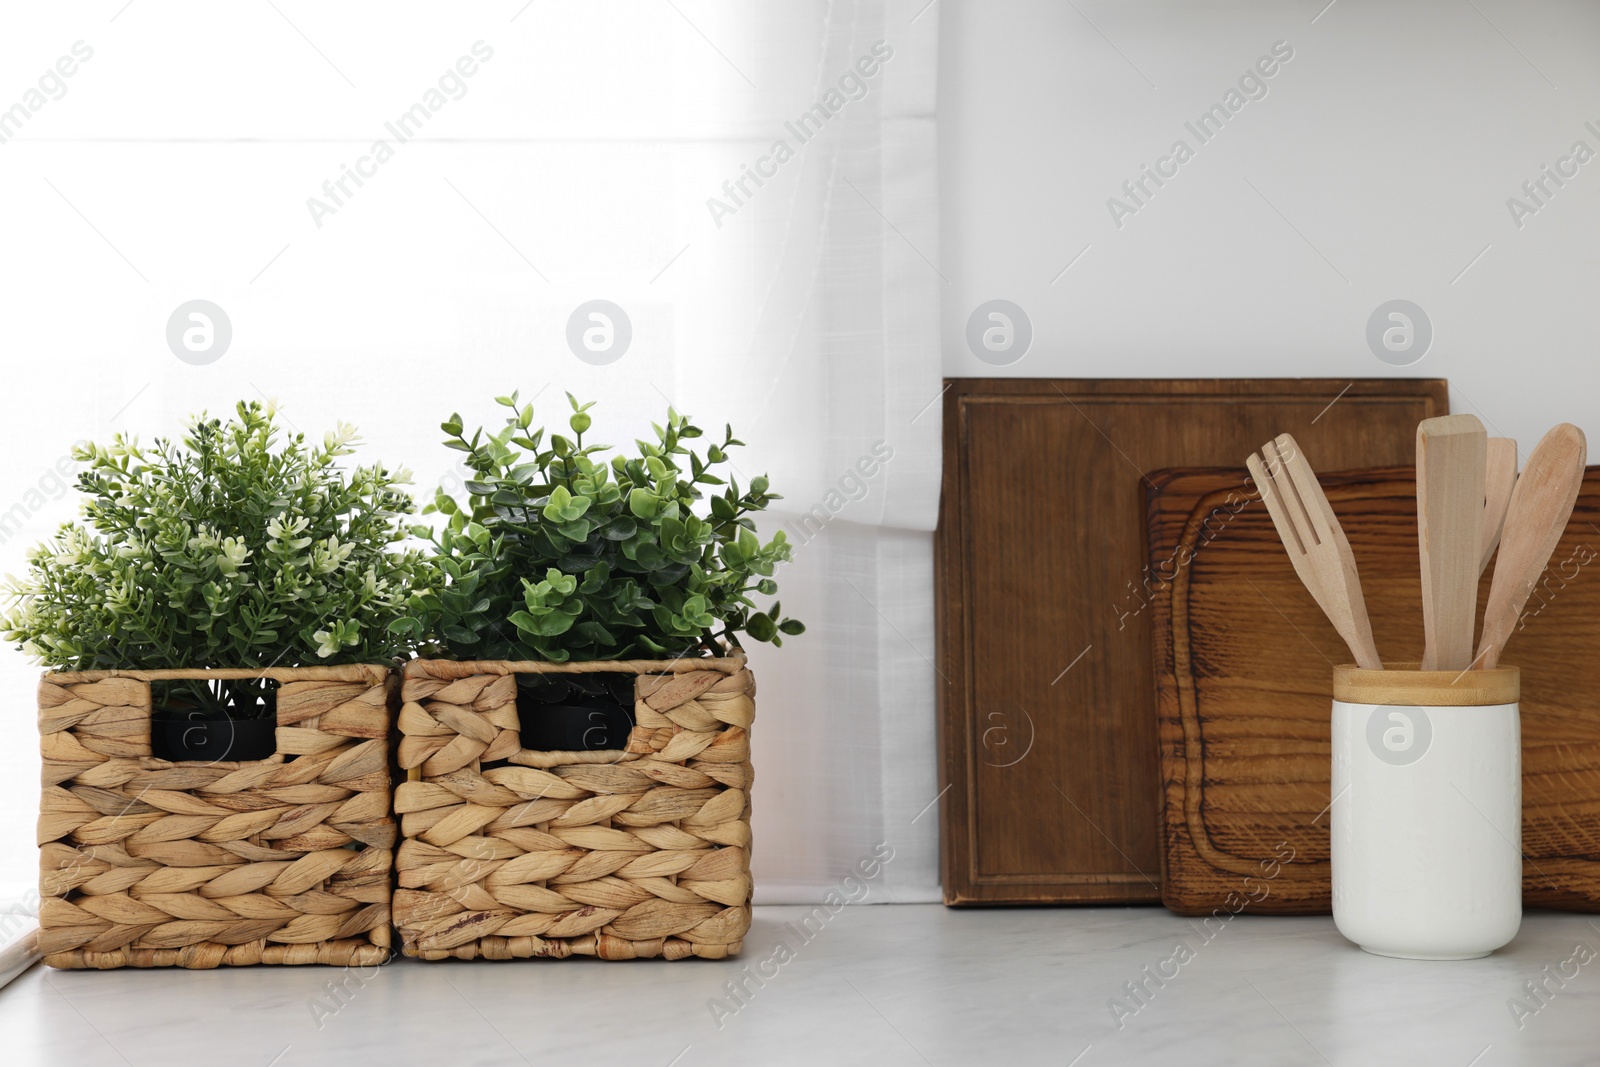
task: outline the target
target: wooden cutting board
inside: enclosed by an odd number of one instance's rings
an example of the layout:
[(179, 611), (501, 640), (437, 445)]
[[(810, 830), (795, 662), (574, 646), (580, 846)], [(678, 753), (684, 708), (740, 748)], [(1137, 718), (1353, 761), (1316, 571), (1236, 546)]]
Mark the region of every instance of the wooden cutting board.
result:
[(1417, 421), (1447, 412), (1446, 384), (1437, 380), (1171, 380), (951, 379), (946, 390), (944, 484), (936, 557), (940, 706), (942, 859), (945, 900), (953, 904), (1160, 901), (1160, 790), (1156, 754), (1150, 589), (1144, 566), (1144, 472), (1179, 465), (1235, 463), (1273, 433), (1290, 430), (1322, 463), (1350, 467), (1410, 462)]
[[(1201, 914), (1246, 901), (1245, 910), (1262, 913), (1327, 913), (1331, 908), (1329, 849), (1331, 665), (1350, 661), (1349, 652), (1298, 580), (1262, 504), (1247, 488), (1243, 469), (1157, 471), (1146, 494), (1151, 564), (1166, 578), (1154, 597), (1156, 675), (1164, 807), (1163, 903), (1182, 914)], [(1589, 467), (1571, 522), (1502, 662), (1522, 668), (1524, 903), (1529, 906), (1600, 912), (1600, 467)], [(1413, 468), (1400, 467), (1324, 475), (1321, 480), (1355, 553), (1378, 649), (1388, 661), (1419, 660), (1423, 644)], [(1479, 585), (1480, 618), (1493, 566)]]

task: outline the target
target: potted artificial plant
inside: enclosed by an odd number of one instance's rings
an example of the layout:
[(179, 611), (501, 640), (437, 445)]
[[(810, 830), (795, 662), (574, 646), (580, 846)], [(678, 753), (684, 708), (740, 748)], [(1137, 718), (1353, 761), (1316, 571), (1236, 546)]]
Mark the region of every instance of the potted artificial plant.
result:
[[(433, 573), (417, 550), (399, 550), (412, 500), (401, 488), (406, 474), (371, 465), (344, 472), (337, 461), (351, 452), (355, 431), (343, 425), (314, 447), (300, 433), (281, 440), (271, 405), (241, 402), (234, 420), (195, 417), (181, 441), (158, 439), (148, 449), (129, 436), (76, 449), (84, 516), (32, 551), (28, 576), (13, 583), (0, 631), (52, 670), (40, 683), (45, 789), (41, 814), (42, 942), (48, 961), (59, 966), (198, 966), (258, 962), (351, 962), (381, 959), (388, 942), (388, 884), (394, 828), (388, 809), (389, 659), (410, 649), (403, 631), (388, 627)], [(152, 888), (158, 880), (209, 901), (204, 908)], [(204, 879), (165, 876), (174, 867), (203, 869)]]
[[(741, 649), (741, 636), (777, 644), (805, 627), (754, 598), (776, 595), (775, 569), (792, 555), (783, 532), (762, 544), (752, 518), (776, 498), (762, 476), (743, 489), (716, 473), (738, 442), (731, 431), (700, 453), (691, 444), (703, 432), (675, 410), (633, 454), (604, 455), (611, 446), (587, 444), (591, 405), (572, 400), (567, 435), (533, 427), (533, 409), (514, 395), (497, 400), (511, 411), (502, 430), (465, 436), (458, 414), (442, 424), (447, 446), (465, 454), (467, 501), (440, 492), (427, 511), (443, 514), (442, 528), (416, 530), (432, 541), (442, 584), (411, 597), (411, 615), (390, 625), (409, 640), (430, 642), (437, 656), (406, 665), (399, 762), (412, 776), (396, 793), (404, 820), (396, 914), (404, 952), (426, 958), (597, 955), (603, 958), (724, 956), (737, 951), (748, 922), (748, 737), (755, 688)], [(519, 855), (504, 867), (489, 860)]]
[[(672, 409), (654, 444), (638, 441), (638, 455), (596, 459), (611, 446), (584, 444), (592, 406), (571, 398), (570, 437), (533, 428), (533, 405), (518, 406), (516, 395), (497, 399), (512, 411), (500, 433), (465, 436), (459, 414), (442, 425), (446, 446), (465, 453), (470, 477), (464, 505), (441, 490), (424, 512), (445, 515), (443, 529), (415, 528), (435, 546), (433, 562), (447, 577), (444, 586), (411, 597), (412, 614), (391, 626), (410, 640), (428, 640), (451, 659), (564, 663), (722, 656), (741, 647), (739, 634), (781, 646), (784, 635), (804, 632), (803, 623), (782, 617), (779, 603), (760, 610), (751, 596), (776, 594), (775, 567), (793, 552), (781, 530), (765, 546), (756, 539), (754, 517), (774, 499), (765, 477), (754, 478), (744, 492), (715, 473), (737, 441), (728, 427), (723, 442), (696, 454), (687, 443), (703, 433)], [(518, 704), (528, 748), (604, 749), (620, 747), (619, 719), (610, 712), (632, 713), (632, 675), (604, 671), (518, 677)]]

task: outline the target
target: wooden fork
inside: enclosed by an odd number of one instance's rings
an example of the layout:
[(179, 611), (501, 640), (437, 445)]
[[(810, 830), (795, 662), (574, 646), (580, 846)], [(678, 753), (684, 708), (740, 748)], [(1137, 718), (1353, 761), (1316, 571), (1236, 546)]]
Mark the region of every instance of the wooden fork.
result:
[(1310, 465), (1290, 434), (1281, 434), (1246, 461), (1298, 576), (1347, 644), (1359, 667), (1381, 671), (1382, 663), (1375, 646), (1352, 551)]

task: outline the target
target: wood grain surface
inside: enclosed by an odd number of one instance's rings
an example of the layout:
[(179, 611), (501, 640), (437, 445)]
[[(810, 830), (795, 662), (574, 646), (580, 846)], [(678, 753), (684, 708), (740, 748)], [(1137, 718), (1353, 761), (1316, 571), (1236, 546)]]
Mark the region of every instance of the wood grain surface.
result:
[[(1242, 899), (1248, 912), (1325, 913), (1331, 909), (1328, 825), (1332, 667), (1349, 659), (1341, 640), (1299, 582), (1259, 499), (1243, 503), (1244, 469), (1157, 471), (1147, 492), (1151, 560), (1184, 559), (1154, 596), (1155, 656), (1164, 805), (1163, 902), (1182, 914), (1204, 914)], [(1600, 567), (1600, 468), (1590, 467), (1570, 522), (1508, 648), (1504, 663), (1521, 667), (1524, 776), (1524, 901), (1527, 906), (1600, 911)], [(1423, 641), (1413, 468), (1325, 474), (1321, 480), (1358, 559), (1378, 649), (1387, 663), (1420, 659)], [(1479, 586), (1480, 609), (1489, 589), (1486, 575)]]
[(1161, 787), (1157, 762), (1151, 599), (1159, 582), (1145, 563), (1145, 472), (1182, 464), (1235, 464), (1278, 432), (1293, 432), (1317, 464), (1328, 469), (1412, 462), (1415, 424), (1447, 410), (1446, 385), (1439, 380), (1159, 380), (953, 379), (945, 392), (945, 478), (936, 556), (939, 633), (942, 861), (947, 904), (1159, 901)]
[(1487, 431), (1476, 415), (1462, 414), (1427, 420), (1418, 427), (1416, 467), (1419, 537), (1425, 644), (1421, 669), (1465, 671), (1474, 659), (1475, 595), (1480, 574), (1483, 516), (1486, 506)]

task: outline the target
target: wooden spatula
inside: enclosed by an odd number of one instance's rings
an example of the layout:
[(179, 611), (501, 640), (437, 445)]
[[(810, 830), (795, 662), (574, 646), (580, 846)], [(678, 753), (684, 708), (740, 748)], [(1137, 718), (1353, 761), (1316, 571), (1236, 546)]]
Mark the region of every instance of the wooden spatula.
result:
[(1485, 504), (1482, 523), (1479, 571), (1480, 575), (1487, 567), (1500, 541), (1506, 511), (1517, 476), (1517, 450), (1515, 439), (1492, 437), (1487, 441), (1487, 456), (1485, 478)]
[(1425, 646), (1421, 666), (1423, 670), (1464, 670), (1471, 666), (1485, 494), (1487, 435), (1480, 419), (1468, 413), (1423, 420), (1417, 430), (1416, 477)]
[(1569, 424), (1560, 424), (1548, 432), (1531, 454), (1511, 494), (1476, 660), (1485, 668), (1495, 667), (1529, 596), (1542, 573), (1569, 520), (1583, 478), (1586, 461), (1586, 440), (1581, 430)]
[(1382, 664), (1375, 647), (1353, 554), (1312, 468), (1291, 435), (1283, 434), (1247, 459), (1247, 465), (1299, 577), (1349, 647), (1360, 668), (1382, 670)]

